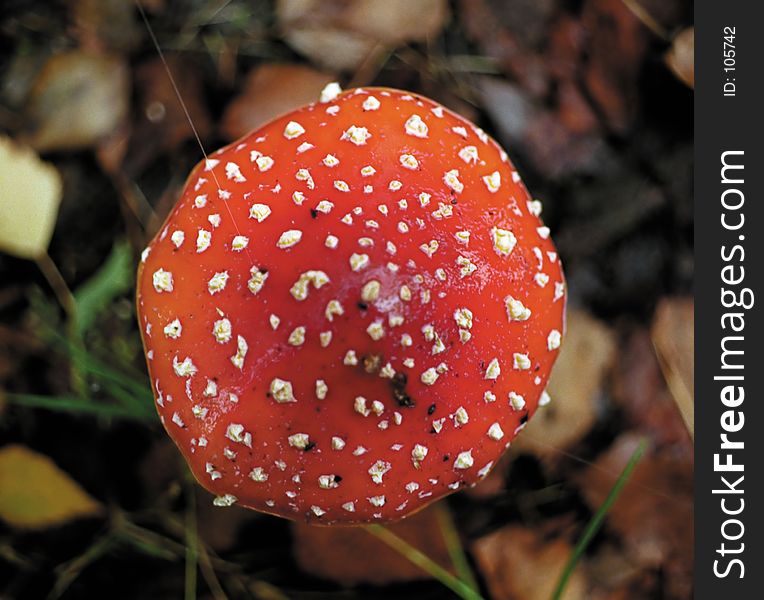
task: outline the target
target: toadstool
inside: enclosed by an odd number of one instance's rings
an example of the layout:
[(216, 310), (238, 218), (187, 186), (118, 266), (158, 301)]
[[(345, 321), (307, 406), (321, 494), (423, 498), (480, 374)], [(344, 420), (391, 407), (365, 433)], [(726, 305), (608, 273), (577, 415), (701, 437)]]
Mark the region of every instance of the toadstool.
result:
[(427, 98), (394, 89), (370, 88), (340, 92), (336, 86), (325, 89), (320, 101), (287, 114), (213, 154), (194, 168), (172, 213), (142, 256), (138, 277), (138, 314), (159, 416), (201, 484), (215, 494), (218, 506), (240, 505), (289, 518), (327, 524), (382, 522), (404, 517), (427, 504), (485, 476), (539, 404), (564, 331), (565, 284), (558, 255), (540, 218), (541, 204), (531, 198), (504, 151), (479, 128)]

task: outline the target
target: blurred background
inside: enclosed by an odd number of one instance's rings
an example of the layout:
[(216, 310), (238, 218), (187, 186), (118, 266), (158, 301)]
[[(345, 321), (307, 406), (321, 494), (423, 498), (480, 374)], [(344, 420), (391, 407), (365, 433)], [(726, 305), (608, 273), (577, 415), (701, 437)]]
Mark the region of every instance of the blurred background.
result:
[(5, 0), (0, 8), (0, 598), (306, 598), (450, 598), (454, 593), (361, 528), (311, 528), (238, 508), (214, 509), (209, 494), (194, 484), (155, 415), (134, 314), (134, 274), (138, 255), (169, 212), (191, 167), (202, 157), (200, 145), (211, 151), (290, 109), (314, 100), (326, 83), (404, 88), (431, 97), (478, 124), (502, 143), (544, 211), (566, 268), (570, 293), (568, 335), (550, 385), (552, 403), (541, 409), (488, 480), (390, 529), (449, 570), (464, 573), (462, 553), (485, 599), (548, 600), (585, 529), (641, 442), (645, 453), (566, 583), (563, 599), (690, 599), (692, 591), (693, 271), (693, 4), (688, 0), (153, 0)]

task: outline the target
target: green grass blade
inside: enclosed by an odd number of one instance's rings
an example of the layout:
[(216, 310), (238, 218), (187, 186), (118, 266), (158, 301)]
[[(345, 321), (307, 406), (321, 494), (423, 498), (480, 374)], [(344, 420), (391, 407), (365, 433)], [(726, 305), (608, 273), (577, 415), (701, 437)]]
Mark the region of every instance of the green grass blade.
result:
[(84, 349), (76, 346), (55, 331), (51, 330), (45, 333), (55, 343), (60, 345), (62, 349), (84, 372), (120, 385), (138, 396), (142, 395), (153, 399), (151, 392), (148, 387), (148, 382), (144, 375), (129, 371), (127, 375), (111, 367)]
[(75, 332), (81, 337), (92, 325), (99, 314), (116, 298), (129, 290), (133, 282), (134, 272), (130, 248), (126, 241), (116, 242), (110, 254), (99, 270), (76, 290), (74, 294), (76, 309), (76, 315)]
[(646, 448), (646, 441), (642, 440), (636, 449), (611, 489), (603, 503), (592, 517), (576, 545), (561, 574), (551, 600), (560, 600), (570, 577), (578, 562), (585, 552), (588, 546), (601, 527), (607, 514), (619, 496), (622, 490), (628, 481), (634, 469), (642, 457)]
[(185, 556), (185, 546), (170, 538), (154, 531), (135, 524), (124, 518), (115, 529), (115, 533), (120, 540), (129, 544), (134, 548), (147, 555), (169, 561), (175, 561)]
[(144, 391), (139, 397), (130, 392), (125, 390), (119, 386), (104, 380), (103, 385), (104, 391), (108, 396), (116, 401), (126, 411), (134, 414), (139, 417), (143, 415), (149, 416), (153, 416), (155, 412), (153, 405), (153, 399), (150, 393)]
[(95, 359), (90, 355), (86, 356), (82, 360), (78, 359), (81, 366), (87, 373), (101, 379), (105, 383), (109, 383), (119, 385), (126, 391), (131, 393), (135, 398), (139, 398), (150, 403), (153, 399), (153, 395), (148, 385), (148, 381), (136, 381), (123, 375), (117, 371)]
[(444, 502), (439, 502), (435, 507), (435, 513), (446, 547), (459, 579), (469, 586), (473, 591), (478, 592), (479, 587), (474, 575), (463, 547), (451, 513), (448, 505)]
[(364, 526), (368, 532), (376, 537), (450, 589), (461, 598), (465, 600), (483, 600), (481, 595), (464, 582), (454, 576), (423, 553), (383, 526), (375, 524)]
[(114, 418), (130, 419), (145, 422), (155, 422), (157, 418), (153, 411), (138, 412), (119, 405), (98, 402), (76, 397), (11, 393), (7, 393), (2, 397), (10, 403), (22, 406), (75, 413)]
[(85, 349), (74, 344), (69, 340), (51, 328), (46, 328), (43, 335), (64, 352), (77, 367), (81, 373), (91, 375), (99, 379), (106, 389), (127, 408), (142, 413), (147, 412), (152, 414), (154, 399), (147, 380), (143, 374), (130, 371), (125, 374), (113, 368), (94, 356)]

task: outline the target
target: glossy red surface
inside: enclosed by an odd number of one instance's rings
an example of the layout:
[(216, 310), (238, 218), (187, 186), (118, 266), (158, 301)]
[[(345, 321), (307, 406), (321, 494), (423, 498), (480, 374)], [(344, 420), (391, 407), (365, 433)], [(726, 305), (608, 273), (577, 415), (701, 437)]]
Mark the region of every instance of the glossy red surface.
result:
[[(343, 93), (331, 102), (313, 104), (278, 119), (209, 157), (192, 171), (182, 196), (139, 267), (138, 309), (160, 416), (200, 483), (227, 501), (287, 517), (322, 523), (379, 522), (399, 518), (485, 475), (536, 408), (558, 351), (555, 332), (564, 332), (564, 283), (559, 259), (527, 191), (499, 146), (465, 120), (425, 98), (390, 89), (370, 88)], [(295, 402), (277, 402), (269, 390), (275, 378), (291, 383)], [(506, 256), (495, 247), (493, 229), (509, 230), (517, 243)], [(528, 319), (509, 318), (506, 300), (510, 296), (531, 310)], [(280, 248), (276, 242), (287, 231), (301, 231), (301, 240), (289, 248)], [(248, 285), (253, 267), (267, 278), (255, 294)], [(358, 145), (344, 133), (365, 127), (371, 136)], [(268, 205), (271, 213), (261, 221), (250, 215), (252, 204)], [(209, 283), (216, 273), (227, 273), (224, 289), (210, 291)], [(240, 367), (233, 363), (240, 335), (248, 347)], [(304, 433), (309, 437), (305, 450), (289, 444), (289, 436)], [(419, 115), (428, 132), (416, 128), (406, 131), (411, 115)], [(199, 230), (210, 232), (209, 247), (198, 252)], [(303, 326), (304, 343), (290, 345), (290, 333)], [(177, 318), (183, 327), (174, 338), (163, 330)], [(327, 303), (338, 300), (343, 313), (326, 316)], [(298, 301), (293, 285), (307, 282), (307, 297)], [(350, 268), (353, 254), (369, 258), (362, 268)], [(501, 369), (496, 379), (485, 379), (494, 358)], [(235, 252), (234, 236), (247, 236), (248, 246)], [(172, 291), (162, 288), (162, 271), (172, 274)], [(230, 340), (225, 326), (213, 336), (216, 321), (230, 320)], [(325, 398), (316, 397), (316, 380), (326, 382)], [(417, 443), (428, 450), (425, 458), (411, 457)], [(464, 189), (443, 179), (453, 169)], [(366, 398), (367, 416), (356, 410), (358, 397)], [(349, 350), (354, 351), (359, 364), (346, 365)], [(320, 333), (331, 332), (331, 343), (321, 345)], [(332, 167), (323, 162), (329, 153), (339, 161)], [(336, 236), (337, 246), (328, 248), (326, 236)], [(462, 313), (459, 326), (454, 312), (467, 308), (472, 314)], [(306, 168), (312, 181), (297, 177)], [(374, 174), (362, 175), (365, 166), (373, 166)], [(469, 242), (454, 235), (467, 230)], [(494, 189), (483, 178), (493, 174)], [(332, 438), (345, 442), (340, 451)]]

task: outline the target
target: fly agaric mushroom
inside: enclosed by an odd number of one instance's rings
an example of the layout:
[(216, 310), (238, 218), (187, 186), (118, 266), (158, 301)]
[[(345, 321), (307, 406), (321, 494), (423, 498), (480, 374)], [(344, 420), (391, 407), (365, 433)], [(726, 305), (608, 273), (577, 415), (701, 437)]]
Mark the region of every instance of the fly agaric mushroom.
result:
[(540, 217), (540, 202), (532, 200), (504, 151), (480, 129), (429, 99), (393, 89), (371, 88), (340, 92), (330, 86), (319, 102), (291, 112), (211, 155), (192, 171), (178, 204), (144, 254), (139, 271), (138, 310), (159, 416), (200, 483), (216, 495), (216, 505), (238, 504), (281, 516), (326, 524), (380, 522), (402, 518), (439, 498), (484, 477), (544, 398), (544, 389), (564, 331), (565, 288), (559, 258)]

